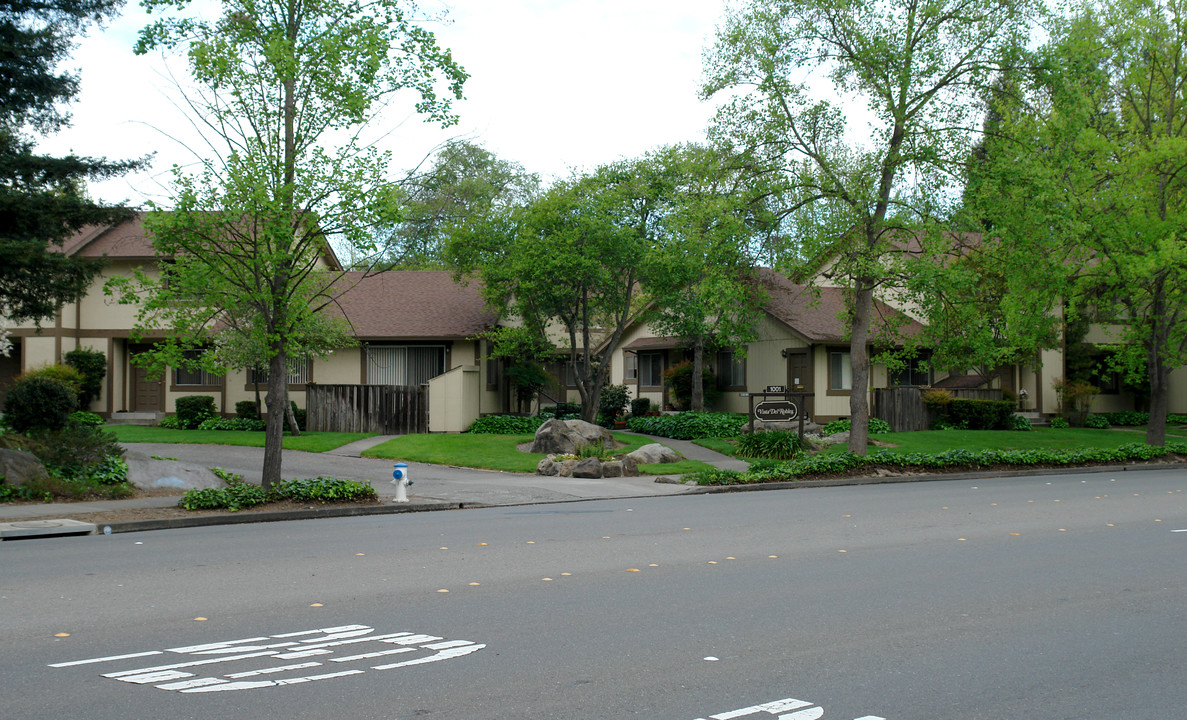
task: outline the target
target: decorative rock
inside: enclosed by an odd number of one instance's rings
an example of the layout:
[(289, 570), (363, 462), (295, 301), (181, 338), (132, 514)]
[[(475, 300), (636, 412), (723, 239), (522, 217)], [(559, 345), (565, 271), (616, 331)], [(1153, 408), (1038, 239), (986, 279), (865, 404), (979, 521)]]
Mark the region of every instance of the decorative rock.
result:
[(628, 455), (623, 457), (621, 461), (622, 469), (622, 475), (625, 477), (637, 477), (640, 475), (636, 461)]
[(543, 459), (539, 462), (536, 471), (537, 474), (548, 476), (554, 476), (558, 474), (559, 470), (559, 465), (554, 461), (552, 456)]
[(599, 478), (603, 476), (603, 465), (602, 461), (595, 457), (580, 459), (572, 469), (571, 476), (575, 478)]
[(12, 486), (21, 487), (33, 481), (47, 477), (47, 473), (43, 464), (37, 457), (30, 453), (24, 451), (7, 449), (0, 449), (0, 475), (5, 483)]
[(625, 456), (630, 458), (639, 464), (649, 464), (679, 462), (682, 459), (680, 455), (673, 450), (659, 443), (653, 443), (643, 446)]
[(614, 442), (610, 431), (597, 425), (579, 420), (566, 420), (551, 419), (546, 422), (536, 431), (533, 443), (529, 451), (535, 453), (573, 454), (582, 446), (601, 442), (607, 444)]
[(623, 473), (622, 461), (603, 461), (601, 469), (602, 477), (620, 477)]
[(560, 463), (558, 474), (561, 477), (571, 477), (574, 469), (578, 462), (576, 459), (567, 459)]

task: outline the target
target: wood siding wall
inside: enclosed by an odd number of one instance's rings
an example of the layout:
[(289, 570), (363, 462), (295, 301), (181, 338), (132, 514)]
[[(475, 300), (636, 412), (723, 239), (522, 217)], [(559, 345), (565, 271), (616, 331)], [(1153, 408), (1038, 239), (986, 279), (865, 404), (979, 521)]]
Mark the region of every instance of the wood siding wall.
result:
[[(924, 388), (914, 387), (874, 388), (871, 416), (885, 421), (890, 425), (893, 432), (910, 432), (930, 429), (931, 417), (921, 398)], [(1001, 389), (952, 389), (948, 390), (954, 398), (989, 400), (1002, 400), (1002, 393)]]
[(415, 387), (379, 385), (333, 385), (311, 384), (306, 389), (307, 414), (306, 421), (309, 431), (366, 432), (393, 434), (428, 433), (428, 394), (426, 386)]

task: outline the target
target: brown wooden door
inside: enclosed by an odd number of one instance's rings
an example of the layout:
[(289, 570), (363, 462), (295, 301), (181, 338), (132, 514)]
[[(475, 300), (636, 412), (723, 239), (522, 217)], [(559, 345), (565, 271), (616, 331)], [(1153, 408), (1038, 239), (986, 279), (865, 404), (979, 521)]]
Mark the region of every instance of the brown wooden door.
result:
[(132, 365), (132, 386), (131, 390), (132, 402), (131, 412), (159, 411), (164, 411), (164, 392), (163, 377), (152, 380), (148, 379), (147, 372), (144, 368)]
[[(814, 392), (811, 356), (806, 348), (797, 350), (792, 349), (787, 351), (787, 387), (793, 392)], [(813, 398), (805, 398), (805, 405), (802, 409), (808, 417), (814, 417), (814, 403)]]

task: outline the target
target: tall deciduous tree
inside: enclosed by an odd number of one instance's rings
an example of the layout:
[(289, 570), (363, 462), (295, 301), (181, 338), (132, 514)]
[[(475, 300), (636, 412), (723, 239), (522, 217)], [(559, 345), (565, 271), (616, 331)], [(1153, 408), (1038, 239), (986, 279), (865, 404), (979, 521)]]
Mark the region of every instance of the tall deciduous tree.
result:
[(452, 234), (481, 232), (489, 215), (529, 202), (538, 193), (539, 177), (526, 171), (520, 164), (502, 159), (479, 145), (464, 141), (450, 141), (436, 153), (428, 170), (411, 174), (401, 185), (402, 208), (398, 225), (381, 231), (386, 248), (383, 263), (386, 267), (409, 269), (444, 269), (443, 247)]
[(1051, 41), (1043, 53), (1045, 62), (1028, 90), (1029, 105), (1003, 120), (1003, 137), (993, 153), (983, 204), (998, 234), (1008, 241), (1029, 244), (1037, 255), (1068, 255), (1067, 271), (1075, 273), (1077, 292), (1070, 297), (1072, 310), (1106, 322), (1115, 320), (1122, 329), (1118, 341), (1140, 353), (1119, 353), (1140, 363), (1149, 384), (1151, 420), (1145, 441), (1153, 445), (1164, 444), (1170, 372), (1187, 362), (1187, 116), (1187, 4), (1180, 0), (1108, 0), (1075, 6), (1070, 15), (1054, 25)]
[(71, 116), (63, 108), (78, 92), (78, 78), (57, 68), (69, 55), (74, 38), (89, 25), (114, 16), (122, 2), (115, 0), (5, 0), (0, 3), (0, 319), (40, 321), (52, 317), (63, 304), (81, 298), (100, 268), (95, 262), (67, 256), (53, 249), (85, 225), (108, 223), (127, 217), (129, 210), (90, 201), (85, 190), (85, 181), (118, 175), (138, 166), (140, 162), (116, 162), (73, 155), (55, 157), (37, 153), (33, 136), (53, 132), (68, 124)]
[[(199, 175), (176, 172), (173, 208), (150, 214), (147, 224), (161, 254), (177, 259), (168, 277), (187, 291), (191, 317), (182, 326), (251, 326), (252, 345), (242, 357), (262, 353), (268, 367), (267, 424), (263, 479), (265, 486), (280, 480), (282, 426), (287, 404), (288, 357), (315, 335), (316, 309), (342, 290), (322, 268), (330, 267), (328, 236), (351, 247), (372, 244), (375, 227), (393, 216), (386, 154), (360, 143), (357, 132), (382, 101), (403, 90), (419, 97), (416, 109), (433, 121), (452, 124), (451, 98), (460, 98), (466, 74), (428, 31), (414, 23), (414, 8), (396, 0), (283, 0), (261, 3), (250, 0), (223, 0), (221, 16), (212, 22), (185, 14), (189, 0), (143, 0), (146, 10), (168, 14), (142, 30), (136, 51), (186, 49), (192, 75), (201, 88), (187, 97), (221, 155), (204, 161)], [(169, 290), (158, 285), (158, 299), (168, 298)]]
[(704, 352), (727, 348), (742, 348), (755, 337), (754, 328), (766, 298), (755, 274), (755, 240), (763, 231), (757, 215), (761, 214), (763, 194), (755, 191), (752, 180), (735, 165), (733, 158), (705, 146), (688, 145), (666, 148), (650, 155), (648, 161), (657, 165), (659, 171), (671, 178), (673, 188), (663, 204), (658, 224), (656, 261), (657, 271), (645, 288), (651, 309), (651, 323), (666, 336), (682, 338), (693, 350), (691, 410), (704, 411)]
[[(931, 223), (970, 147), (970, 92), (989, 83), (1005, 54), (1025, 40), (1028, 19), (1038, 4), (1032, 0), (750, 0), (726, 17), (706, 58), (705, 97), (724, 91), (734, 94), (718, 114), (714, 135), (755, 156), (760, 170), (783, 174), (792, 186), (785, 212), (795, 214), (807, 256), (830, 264), (833, 278), (850, 287), (852, 303), (850, 342), (852, 373), (850, 451), (864, 455), (868, 439), (869, 346), (874, 293), (897, 276), (892, 261), (905, 237)], [(850, 99), (849, 111), (865, 106), (872, 128), (849, 128), (844, 110), (834, 101), (816, 100), (808, 79), (826, 75), (836, 96)], [(845, 141), (847, 131), (862, 140)]]
[(487, 302), (505, 317), (514, 319), (543, 345), (560, 339), (576, 379), (585, 421), (594, 422), (601, 390), (609, 378), (610, 360), (637, 307), (639, 284), (647, 279), (660, 204), (668, 191), (668, 180), (650, 171), (648, 163), (622, 162), (602, 167), (590, 174), (559, 182), (524, 208), (507, 214), (481, 234), (454, 237), (447, 248), (451, 264), (459, 275), (476, 274), (481, 278)]

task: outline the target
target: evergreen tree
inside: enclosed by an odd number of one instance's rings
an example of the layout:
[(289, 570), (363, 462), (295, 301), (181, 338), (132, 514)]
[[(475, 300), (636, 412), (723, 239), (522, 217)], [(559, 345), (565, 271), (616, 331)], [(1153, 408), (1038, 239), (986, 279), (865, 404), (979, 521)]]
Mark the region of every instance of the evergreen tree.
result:
[(41, 320), (52, 317), (63, 304), (80, 298), (97, 272), (99, 264), (52, 250), (83, 226), (118, 221), (130, 213), (126, 209), (94, 202), (86, 196), (85, 181), (118, 175), (139, 166), (143, 161), (117, 162), (71, 154), (60, 158), (37, 153), (34, 135), (52, 133), (70, 122), (69, 115), (63, 108), (78, 92), (78, 78), (57, 68), (71, 51), (73, 38), (89, 25), (115, 15), (120, 0), (0, 0), (0, 314), (10, 321)]

